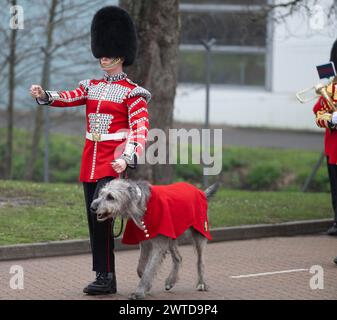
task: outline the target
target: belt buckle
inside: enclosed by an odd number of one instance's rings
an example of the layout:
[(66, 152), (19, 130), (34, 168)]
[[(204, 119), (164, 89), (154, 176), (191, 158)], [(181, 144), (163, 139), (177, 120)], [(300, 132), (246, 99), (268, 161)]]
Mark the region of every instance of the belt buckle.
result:
[(93, 141), (98, 142), (102, 141), (101, 140), (101, 134), (99, 133), (92, 133), (92, 135)]

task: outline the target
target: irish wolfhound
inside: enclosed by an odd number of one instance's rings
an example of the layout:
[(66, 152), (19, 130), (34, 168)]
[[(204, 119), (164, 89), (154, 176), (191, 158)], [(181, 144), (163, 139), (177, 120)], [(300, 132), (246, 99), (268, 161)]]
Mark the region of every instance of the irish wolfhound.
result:
[[(177, 239), (186, 231), (190, 235), (197, 254), (197, 269), (198, 275), (197, 290), (206, 292), (207, 288), (204, 277), (204, 251), (207, 241), (210, 237), (207, 216), (207, 200), (216, 192), (218, 185), (214, 184), (204, 192), (189, 184), (182, 182), (166, 186), (152, 186), (148, 182), (116, 179), (107, 184), (100, 192), (98, 198), (92, 202), (91, 209), (93, 213), (97, 215), (97, 220), (102, 221), (119, 216), (123, 218), (129, 219), (122, 239), (128, 238), (125, 243), (140, 243), (140, 256), (137, 271), (140, 281), (136, 291), (129, 296), (130, 299), (143, 299), (150, 290), (156, 273), (167, 252), (171, 254), (173, 265), (170, 273), (165, 282), (165, 289), (170, 290), (178, 280), (178, 273), (182, 259), (178, 250)], [(166, 218), (163, 211), (169, 211), (168, 206), (173, 209), (175, 217)], [(194, 207), (190, 219), (184, 216)], [(200, 219), (194, 217), (198, 215), (204, 216)], [(173, 224), (166, 227), (162, 224)], [(191, 202), (195, 202), (195, 207)], [(180, 224), (179, 220), (184, 221)], [(151, 213), (153, 218), (151, 222)]]

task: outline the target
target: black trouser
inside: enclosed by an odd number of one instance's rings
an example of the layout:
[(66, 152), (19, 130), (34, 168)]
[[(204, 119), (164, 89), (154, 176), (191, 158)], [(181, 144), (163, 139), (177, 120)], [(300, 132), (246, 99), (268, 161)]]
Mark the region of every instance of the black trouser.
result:
[(337, 165), (333, 164), (329, 164), (329, 160), (327, 157), (327, 163), (329, 179), (330, 183), (331, 193), (332, 204), (335, 215), (334, 220), (335, 218), (335, 222), (337, 222)]
[(93, 271), (100, 272), (110, 272), (115, 273), (114, 244), (114, 240), (112, 232), (112, 219), (107, 220), (103, 222), (98, 222), (96, 216), (91, 212), (90, 207), (93, 200), (97, 198), (100, 190), (103, 186), (114, 178), (112, 177), (107, 177), (99, 180), (95, 183), (83, 183), (85, 199), (89, 229), (90, 239), (93, 261)]

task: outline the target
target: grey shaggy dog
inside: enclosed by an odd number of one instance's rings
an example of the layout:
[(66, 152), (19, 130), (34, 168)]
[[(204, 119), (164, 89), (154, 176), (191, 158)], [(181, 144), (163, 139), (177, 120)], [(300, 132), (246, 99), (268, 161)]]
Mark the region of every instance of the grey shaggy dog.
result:
[[(115, 179), (110, 182), (101, 190), (97, 199), (92, 202), (91, 209), (97, 216), (97, 221), (102, 221), (119, 216), (126, 219), (132, 219), (139, 228), (143, 229), (142, 218), (146, 210), (147, 202), (150, 196), (150, 184), (145, 181), (136, 181), (120, 179)], [(182, 258), (178, 250), (177, 239), (169, 238), (165, 236), (159, 235), (154, 238), (140, 242), (140, 256), (138, 264), (137, 271), (140, 281), (136, 290), (129, 297), (129, 299), (143, 299), (150, 290), (152, 285), (153, 280), (160, 265), (168, 252), (171, 254), (172, 262), (172, 268), (165, 282), (165, 289), (169, 290), (174, 286), (178, 279), (178, 272), (181, 266)], [(208, 287), (205, 282), (204, 275), (204, 250), (208, 239), (192, 227), (186, 231), (191, 237), (197, 256), (197, 270), (198, 274), (197, 291), (206, 291)], [(205, 193), (208, 200), (217, 190), (218, 185), (214, 184), (208, 188)]]

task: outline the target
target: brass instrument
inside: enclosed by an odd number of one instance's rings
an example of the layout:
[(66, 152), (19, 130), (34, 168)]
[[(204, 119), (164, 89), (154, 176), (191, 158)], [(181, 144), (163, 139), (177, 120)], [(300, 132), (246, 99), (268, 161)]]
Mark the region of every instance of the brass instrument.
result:
[[(320, 83), (315, 86), (308, 88), (307, 88), (296, 93), (297, 100), (301, 103), (305, 103), (313, 100), (318, 98), (319, 96), (323, 96), (327, 103), (330, 108), (331, 113), (332, 112), (337, 111), (337, 108), (333, 100), (337, 100), (337, 93), (333, 94), (334, 91), (332, 87), (337, 85), (337, 77), (334, 77), (333, 79), (328, 82), (329, 83), (325, 85), (321, 83)], [(304, 96), (307, 93), (311, 91), (314, 91), (315, 94), (309, 97)]]

